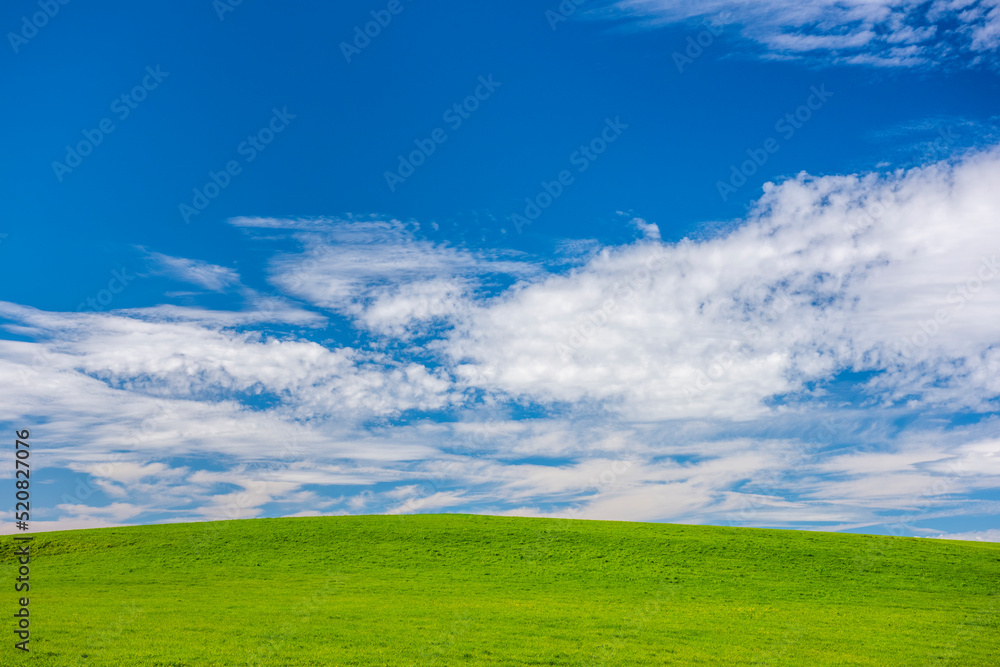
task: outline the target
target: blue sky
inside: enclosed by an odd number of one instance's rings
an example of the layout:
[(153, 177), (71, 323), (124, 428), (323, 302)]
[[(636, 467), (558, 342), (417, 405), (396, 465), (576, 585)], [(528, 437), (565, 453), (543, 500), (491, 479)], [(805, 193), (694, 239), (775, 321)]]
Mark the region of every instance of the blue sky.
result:
[(30, 428), (35, 446), (34, 527), (40, 529), (288, 515), (438, 511), (764, 526), (997, 540), (1000, 508), (998, 190), (1000, 171), (1000, 5), (988, 0), (840, 2), (634, 0), (502, 3), (488, 8), (459, 2), (184, 2), (156, 5), (8, 2), (0, 11), (5, 103), (0, 209), (0, 421), (9, 430)]

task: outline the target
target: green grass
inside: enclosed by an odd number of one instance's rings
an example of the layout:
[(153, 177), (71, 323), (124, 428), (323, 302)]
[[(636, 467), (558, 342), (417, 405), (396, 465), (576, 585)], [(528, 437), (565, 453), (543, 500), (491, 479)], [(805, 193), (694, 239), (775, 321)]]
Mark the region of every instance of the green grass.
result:
[(35, 536), (31, 566), (31, 652), (27, 657), (14, 649), (13, 540), (0, 542), (4, 647), (0, 648), (0, 664), (71, 665), (640, 665), (1000, 665), (1000, 544), (699, 526), (443, 515), (270, 519), (42, 533)]

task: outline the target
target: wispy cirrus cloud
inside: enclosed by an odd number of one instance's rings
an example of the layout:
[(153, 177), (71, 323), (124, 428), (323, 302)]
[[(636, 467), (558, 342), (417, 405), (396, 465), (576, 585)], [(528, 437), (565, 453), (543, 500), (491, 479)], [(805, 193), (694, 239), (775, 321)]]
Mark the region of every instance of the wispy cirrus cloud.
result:
[(511, 253), (485, 253), (431, 242), (418, 238), (413, 227), (394, 220), (297, 220), (283, 221), (255, 218), (234, 218), (230, 224), (253, 229), (293, 230), (302, 247), (302, 252), (276, 257), (271, 263), (271, 280), (282, 291), (326, 310), (347, 315), (369, 330), (396, 336), (405, 336), (434, 323), (451, 319), (476, 297), (495, 292), (518, 279), (539, 274), (540, 268)]
[(1000, 45), (1000, 3), (995, 0), (823, 0), (797, 3), (793, 0), (764, 0), (757, 2), (742, 0), (619, 0), (611, 5), (613, 16), (633, 17), (650, 26), (704, 19), (740, 26), (741, 35), (756, 45), (764, 58), (807, 59), (830, 63), (867, 65), (883, 67), (924, 67), (954, 64), (958, 66), (996, 65), (996, 50)]
[(235, 270), (199, 260), (169, 256), (161, 253), (147, 251), (143, 248), (139, 248), (144, 252), (151, 263), (154, 271), (178, 280), (197, 285), (212, 292), (221, 292), (241, 285), (239, 274)]

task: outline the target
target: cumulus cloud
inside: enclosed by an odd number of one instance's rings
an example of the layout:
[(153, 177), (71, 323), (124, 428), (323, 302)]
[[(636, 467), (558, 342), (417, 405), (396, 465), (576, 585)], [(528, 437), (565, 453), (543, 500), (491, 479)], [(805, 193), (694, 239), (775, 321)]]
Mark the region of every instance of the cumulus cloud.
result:
[(312, 416), (392, 414), (411, 409), (438, 409), (447, 403), (448, 380), (417, 363), (397, 363), (385, 357), (344, 347), (331, 349), (309, 340), (269, 337), (257, 332), (244, 332), (204, 326), (201, 322), (150, 321), (134, 313), (66, 315), (45, 313), (0, 302), (0, 314), (19, 319), (18, 331), (49, 340), (36, 346), (4, 342), (13, 357), (29, 363), (28, 354), (42, 355), (44, 370), (49, 374), (62, 373), (101, 380), (111, 387), (151, 396), (200, 400), (224, 400), (240, 395), (276, 395), (294, 412)]
[(750, 419), (776, 410), (769, 402), (773, 397), (795, 394), (846, 371), (872, 373), (866, 388), (875, 400), (889, 405), (903, 401), (985, 411), (997, 409), (998, 334), (991, 321), (1000, 307), (1000, 271), (995, 211), (1000, 209), (1000, 194), (993, 185), (1000, 176), (1000, 153), (991, 150), (954, 165), (946, 163), (896, 173), (814, 178), (804, 174), (780, 185), (770, 185), (745, 224), (721, 238), (671, 244), (644, 242), (606, 250), (570, 275), (553, 275), (508, 291), (500, 301), (472, 306), (461, 324), (449, 335), (446, 349), (459, 378), (470, 385), (542, 402), (595, 401), (634, 420), (697, 418)]
[(758, 45), (767, 58), (812, 58), (828, 62), (893, 67), (936, 66), (952, 62), (963, 65), (996, 64), (995, 53), (1000, 43), (1000, 2), (993, 0), (823, 0), (797, 3), (793, 0), (619, 0), (611, 5), (616, 14), (640, 18), (647, 26), (699, 20), (722, 26), (738, 25), (742, 35)]

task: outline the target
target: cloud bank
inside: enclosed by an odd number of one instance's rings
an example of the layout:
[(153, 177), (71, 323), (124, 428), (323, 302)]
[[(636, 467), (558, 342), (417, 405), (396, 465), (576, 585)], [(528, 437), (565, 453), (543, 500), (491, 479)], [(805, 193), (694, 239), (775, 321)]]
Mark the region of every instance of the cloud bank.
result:
[[(257, 244), (283, 242), (266, 266), (270, 285), (253, 292), (242, 312), (165, 306), (100, 313), (56, 313), (3, 302), (0, 316), (11, 339), (0, 341), (0, 422), (31, 423), (47, 445), (47, 463), (70, 487), (42, 518), (52, 527), (320, 513), (441, 511), (850, 529), (893, 526), (940, 535), (926, 523), (946, 517), (995, 515), (1000, 505), (990, 494), (1000, 480), (1000, 334), (995, 321), (1000, 308), (999, 150), (994, 148), (908, 170), (822, 177), (805, 174), (766, 188), (750, 214), (729, 232), (706, 240), (663, 240), (653, 222), (634, 220), (641, 237), (628, 245), (601, 248), (569, 268), (554, 269), (530, 257), (437, 244), (421, 237), (417, 227), (390, 220), (232, 220)], [(149, 253), (153, 266), (209, 290), (249, 291), (235, 270)]]

